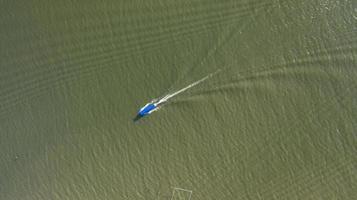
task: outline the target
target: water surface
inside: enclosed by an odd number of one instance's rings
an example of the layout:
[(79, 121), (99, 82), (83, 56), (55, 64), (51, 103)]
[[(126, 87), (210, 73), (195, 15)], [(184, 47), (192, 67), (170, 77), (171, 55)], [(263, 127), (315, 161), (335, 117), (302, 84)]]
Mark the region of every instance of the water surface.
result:
[[(171, 199), (175, 186), (192, 191), (191, 200), (210, 199), (352, 199), (356, 196), (356, 163), (357, 49), (357, 7), (354, 1), (310, 0), (297, 1), (261, 0), (211, 0), (155, 1), (151, 0), (86, 2), (36, 0), (23, 2), (4, 1), (0, 9), (0, 78), (0, 199)], [(220, 69), (220, 73), (201, 84), (172, 99), (163, 108), (137, 123), (132, 121), (138, 109), (152, 99), (178, 90)], [(187, 199), (187, 193), (180, 193), (172, 199)]]

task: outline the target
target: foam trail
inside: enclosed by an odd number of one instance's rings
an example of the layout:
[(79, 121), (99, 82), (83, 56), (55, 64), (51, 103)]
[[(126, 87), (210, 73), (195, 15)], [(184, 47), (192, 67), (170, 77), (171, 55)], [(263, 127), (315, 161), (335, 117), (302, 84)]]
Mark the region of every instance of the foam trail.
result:
[(164, 103), (165, 102), (177, 95), (197, 85), (201, 83), (209, 78), (210, 78), (215, 75), (221, 71), (221, 69), (220, 69), (215, 72), (210, 74), (199, 80), (191, 84), (186, 87), (179, 90), (171, 94), (169, 94), (165, 96), (158, 101), (158, 104)]

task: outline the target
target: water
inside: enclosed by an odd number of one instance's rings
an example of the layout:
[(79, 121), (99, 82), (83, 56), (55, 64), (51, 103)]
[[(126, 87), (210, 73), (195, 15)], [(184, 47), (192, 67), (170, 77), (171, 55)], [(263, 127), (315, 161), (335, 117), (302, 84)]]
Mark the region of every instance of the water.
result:
[[(352, 1), (313, 0), (293, 1), (261, 0), (217, 1), (169, 1), (108, 1), (95, 3), (66, 1), (37, 1), (17, 3), (13, 1), (3, 1), (0, 7), (0, 40), (0, 199), (171, 199), (175, 187), (192, 191), (191, 200), (206, 199), (353, 199), (356, 195), (356, 110), (357, 82), (356, 3)], [(136, 124), (132, 122), (138, 108), (152, 98), (177, 91), (219, 69), (223, 71), (170, 100), (160, 111)], [(185, 199), (188, 195), (183, 193), (173, 198)]]

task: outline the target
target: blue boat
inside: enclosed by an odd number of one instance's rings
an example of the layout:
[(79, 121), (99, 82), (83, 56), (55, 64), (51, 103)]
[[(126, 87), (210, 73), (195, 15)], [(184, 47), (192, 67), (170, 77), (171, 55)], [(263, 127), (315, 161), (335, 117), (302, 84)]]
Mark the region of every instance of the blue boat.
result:
[(149, 103), (147, 104), (139, 110), (138, 115), (142, 117), (143, 117), (150, 114), (158, 108), (156, 104), (155, 106), (155, 103)]
[(143, 117), (146, 116), (150, 114), (158, 109), (159, 109), (160, 105), (164, 103), (165, 101), (165, 99), (162, 99), (158, 100), (153, 100), (149, 103), (148, 103), (139, 110), (136, 117), (134, 118), (134, 122), (137, 121)]

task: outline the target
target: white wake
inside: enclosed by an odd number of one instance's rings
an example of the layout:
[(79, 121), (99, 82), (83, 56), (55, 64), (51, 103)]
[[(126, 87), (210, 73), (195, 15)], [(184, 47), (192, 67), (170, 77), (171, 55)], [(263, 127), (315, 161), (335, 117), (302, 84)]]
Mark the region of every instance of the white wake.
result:
[(217, 70), (217, 71), (210, 74), (195, 82), (171, 94), (169, 94), (160, 99), (157, 103), (158, 104), (164, 103), (165, 102), (177, 95), (184, 92), (189, 89), (201, 83), (215, 75), (221, 71), (221, 69)]

